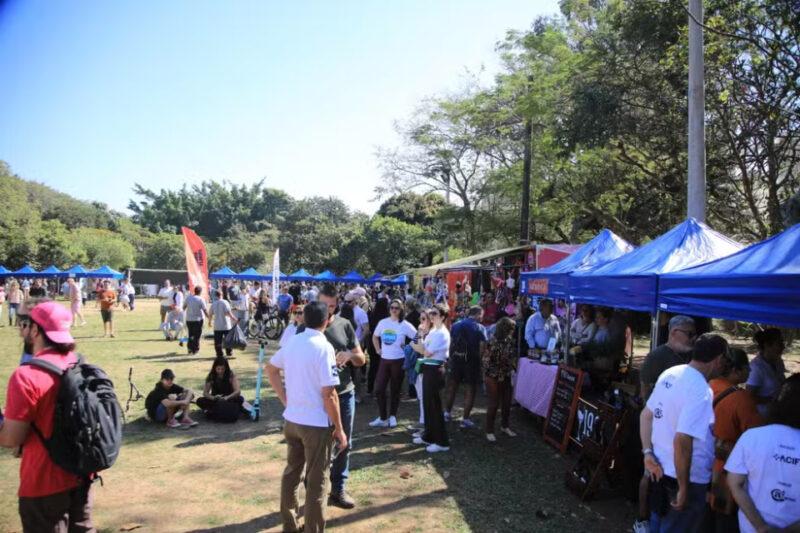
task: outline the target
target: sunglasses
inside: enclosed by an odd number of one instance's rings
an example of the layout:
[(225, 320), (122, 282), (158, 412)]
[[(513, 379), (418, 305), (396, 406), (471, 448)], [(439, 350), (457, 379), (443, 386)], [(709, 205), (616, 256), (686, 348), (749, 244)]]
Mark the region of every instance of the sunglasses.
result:
[(430, 318), (431, 317), (435, 317), (439, 316), (439, 313), (435, 311), (429, 311)]
[(303, 313), (303, 311), (297, 311), (293, 312), (293, 315), (302, 315)]
[(680, 329), (676, 330), (681, 332), (689, 338), (695, 338), (697, 337), (697, 333), (696, 332), (692, 332), (685, 330)]
[(391, 305), (390, 310), (395, 311), (399, 311), (401, 308), (397, 306), (392, 306)]

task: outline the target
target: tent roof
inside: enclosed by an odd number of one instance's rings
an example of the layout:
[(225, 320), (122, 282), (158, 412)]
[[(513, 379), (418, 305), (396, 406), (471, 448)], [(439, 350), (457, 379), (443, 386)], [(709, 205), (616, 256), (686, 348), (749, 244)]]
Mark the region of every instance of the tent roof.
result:
[(594, 304), (643, 311), (655, 312), (657, 295), (657, 275), (676, 271), (730, 255), (741, 249), (741, 245), (691, 217), (654, 240), (616, 259), (589, 271), (575, 272), (569, 275), (569, 295), (573, 300)]
[(64, 271), (68, 274), (76, 275), (80, 274), (84, 274), (88, 271), (81, 265), (76, 265)]
[(528, 244), (481, 253), (446, 262), (419, 268), (413, 269), (410, 272), (415, 275), (424, 276), (430, 276), (435, 275), (438, 271), (450, 268), (454, 268), (474, 263), (478, 261), (491, 259), (517, 252), (527, 251), (532, 249), (532, 245)]
[(376, 273), (371, 276), (371, 277), (367, 279), (367, 281), (373, 283), (378, 282), (385, 277), (380, 273)]
[(327, 270), (323, 272), (314, 277), (315, 280), (320, 281), (336, 281), (336, 276), (329, 270)]
[(12, 273), (14, 275), (34, 275), (39, 273), (29, 265), (27, 264)]
[(401, 274), (391, 279), (391, 283), (394, 285), (405, 285), (409, 283), (409, 278), (407, 274)]
[(351, 283), (362, 283), (366, 281), (366, 279), (356, 271), (354, 270), (350, 272), (339, 278), (339, 281)]
[(214, 279), (231, 277), (236, 275), (236, 272), (231, 269), (227, 265), (214, 272), (209, 275), (209, 278)]
[(87, 273), (88, 277), (99, 278), (106, 278), (121, 279), (123, 278), (123, 274), (111, 268), (107, 265), (104, 265), (100, 267)]
[(800, 327), (800, 223), (781, 233), (724, 258), (662, 276), (659, 281), (659, 307), (670, 312), (685, 313), (718, 318), (756, 322), (795, 328)]
[(63, 275), (65, 272), (59, 269), (54, 265), (50, 265), (50, 266), (46, 268), (39, 272), (40, 275), (54, 276), (55, 275)]
[(230, 277), (234, 279), (247, 280), (256, 280), (265, 279), (271, 277), (260, 273), (251, 267), (243, 271)]
[(288, 279), (295, 281), (312, 281), (315, 277), (309, 273), (305, 269), (301, 268), (288, 276)]
[(1, 265), (0, 266), (0, 275), (7, 275), (11, 274), (11, 271), (6, 268), (5, 266)]
[[(608, 229), (603, 229), (600, 233), (573, 253), (550, 267), (535, 272), (523, 272), (520, 277), (520, 293), (528, 293), (546, 295), (554, 297), (566, 297), (568, 293), (568, 273), (586, 271), (618, 258), (634, 249), (632, 245)], [(542, 280), (537, 286), (538, 292), (530, 292), (533, 288), (530, 284), (532, 280)]]

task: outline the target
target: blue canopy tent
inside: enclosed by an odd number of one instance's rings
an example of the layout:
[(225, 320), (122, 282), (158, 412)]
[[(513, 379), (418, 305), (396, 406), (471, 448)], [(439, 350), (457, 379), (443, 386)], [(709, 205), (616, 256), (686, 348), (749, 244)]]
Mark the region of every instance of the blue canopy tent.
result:
[(0, 277), (4, 277), (12, 275), (12, 271), (8, 270), (7, 268), (1, 265), (0, 266)]
[(121, 279), (125, 276), (118, 271), (111, 269), (108, 265), (104, 265), (99, 268), (88, 272), (86, 277), (97, 278), (106, 278)]
[(327, 270), (314, 277), (315, 282), (316, 281), (329, 282), (333, 282), (337, 281), (337, 277), (329, 270)]
[(11, 273), (14, 277), (36, 277), (39, 273), (29, 265), (27, 264), (19, 269)]
[(51, 265), (39, 272), (39, 277), (55, 277), (64, 276), (65, 272), (59, 269), (55, 265)]
[(743, 321), (764, 323), (777, 326), (800, 328), (800, 223), (781, 233), (727, 257), (695, 267), (664, 275), (659, 277), (659, 308), (664, 311)]
[(309, 273), (304, 269), (301, 268), (295, 272), (289, 275), (288, 278), (291, 281), (314, 281), (314, 276)]
[(366, 282), (366, 279), (357, 272), (356, 271), (352, 271), (337, 279), (338, 281), (346, 283), (350, 283), (354, 284)]
[(634, 249), (632, 245), (608, 229), (603, 229), (600, 233), (576, 251), (552, 266), (541, 270), (521, 273), (520, 278), (520, 293), (559, 298), (564, 298), (568, 297), (569, 281), (569, 273), (589, 271), (601, 265), (625, 255)]
[(219, 279), (232, 278), (238, 274), (227, 266), (225, 266), (220, 269), (210, 274), (209, 277), (211, 279)]
[(384, 275), (380, 273), (377, 273), (372, 276), (366, 280), (369, 283), (377, 283), (384, 279)]
[(575, 272), (569, 275), (569, 298), (575, 301), (597, 305), (622, 308), (655, 314), (658, 290), (658, 275), (680, 270), (731, 255), (741, 249), (741, 245), (694, 219), (690, 218), (654, 240), (616, 259), (589, 271)]
[(240, 280), (247, 280), (251, 281), (260, 280), (266, 279), (272, 276), (262, 274), (258, 272), (252, 267), (251, 267), (243, 271), (230, 277), (230, 278)]
[(406, 285), (409, 283), (409, 278), (407, 274), (402, 274), (390, 279), (390, 283), (393, 285), (399, 286)]
[(81, 265), (76, 265), (65, 271), (65, 274), (70, 277), (79, 278), (85, 278), (88, 274), (85, 268)]

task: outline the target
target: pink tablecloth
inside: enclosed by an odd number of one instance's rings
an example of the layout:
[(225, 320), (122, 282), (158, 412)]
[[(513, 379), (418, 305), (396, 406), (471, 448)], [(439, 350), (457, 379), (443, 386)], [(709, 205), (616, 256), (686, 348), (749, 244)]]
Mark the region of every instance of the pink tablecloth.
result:
[(555, 381), (558, 365), (543, 365), (531, 359), (521, 358), (518, 366), (517, 379), (514, 391), (514, 399), (521, 405), (533, 413), (543, 417), (547, 416), (549, 407), (555, 386)]

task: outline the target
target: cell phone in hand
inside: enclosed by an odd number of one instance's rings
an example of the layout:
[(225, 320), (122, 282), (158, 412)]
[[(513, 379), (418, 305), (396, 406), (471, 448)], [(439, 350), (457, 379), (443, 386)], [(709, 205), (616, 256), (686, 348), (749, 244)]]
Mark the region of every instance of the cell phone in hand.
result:
[(334, 443), (331, 453), (331, 461), (333, 461), (338, 458), (338, 457), (344, 450), (344, 449), (340, 447), (338, 441)]

